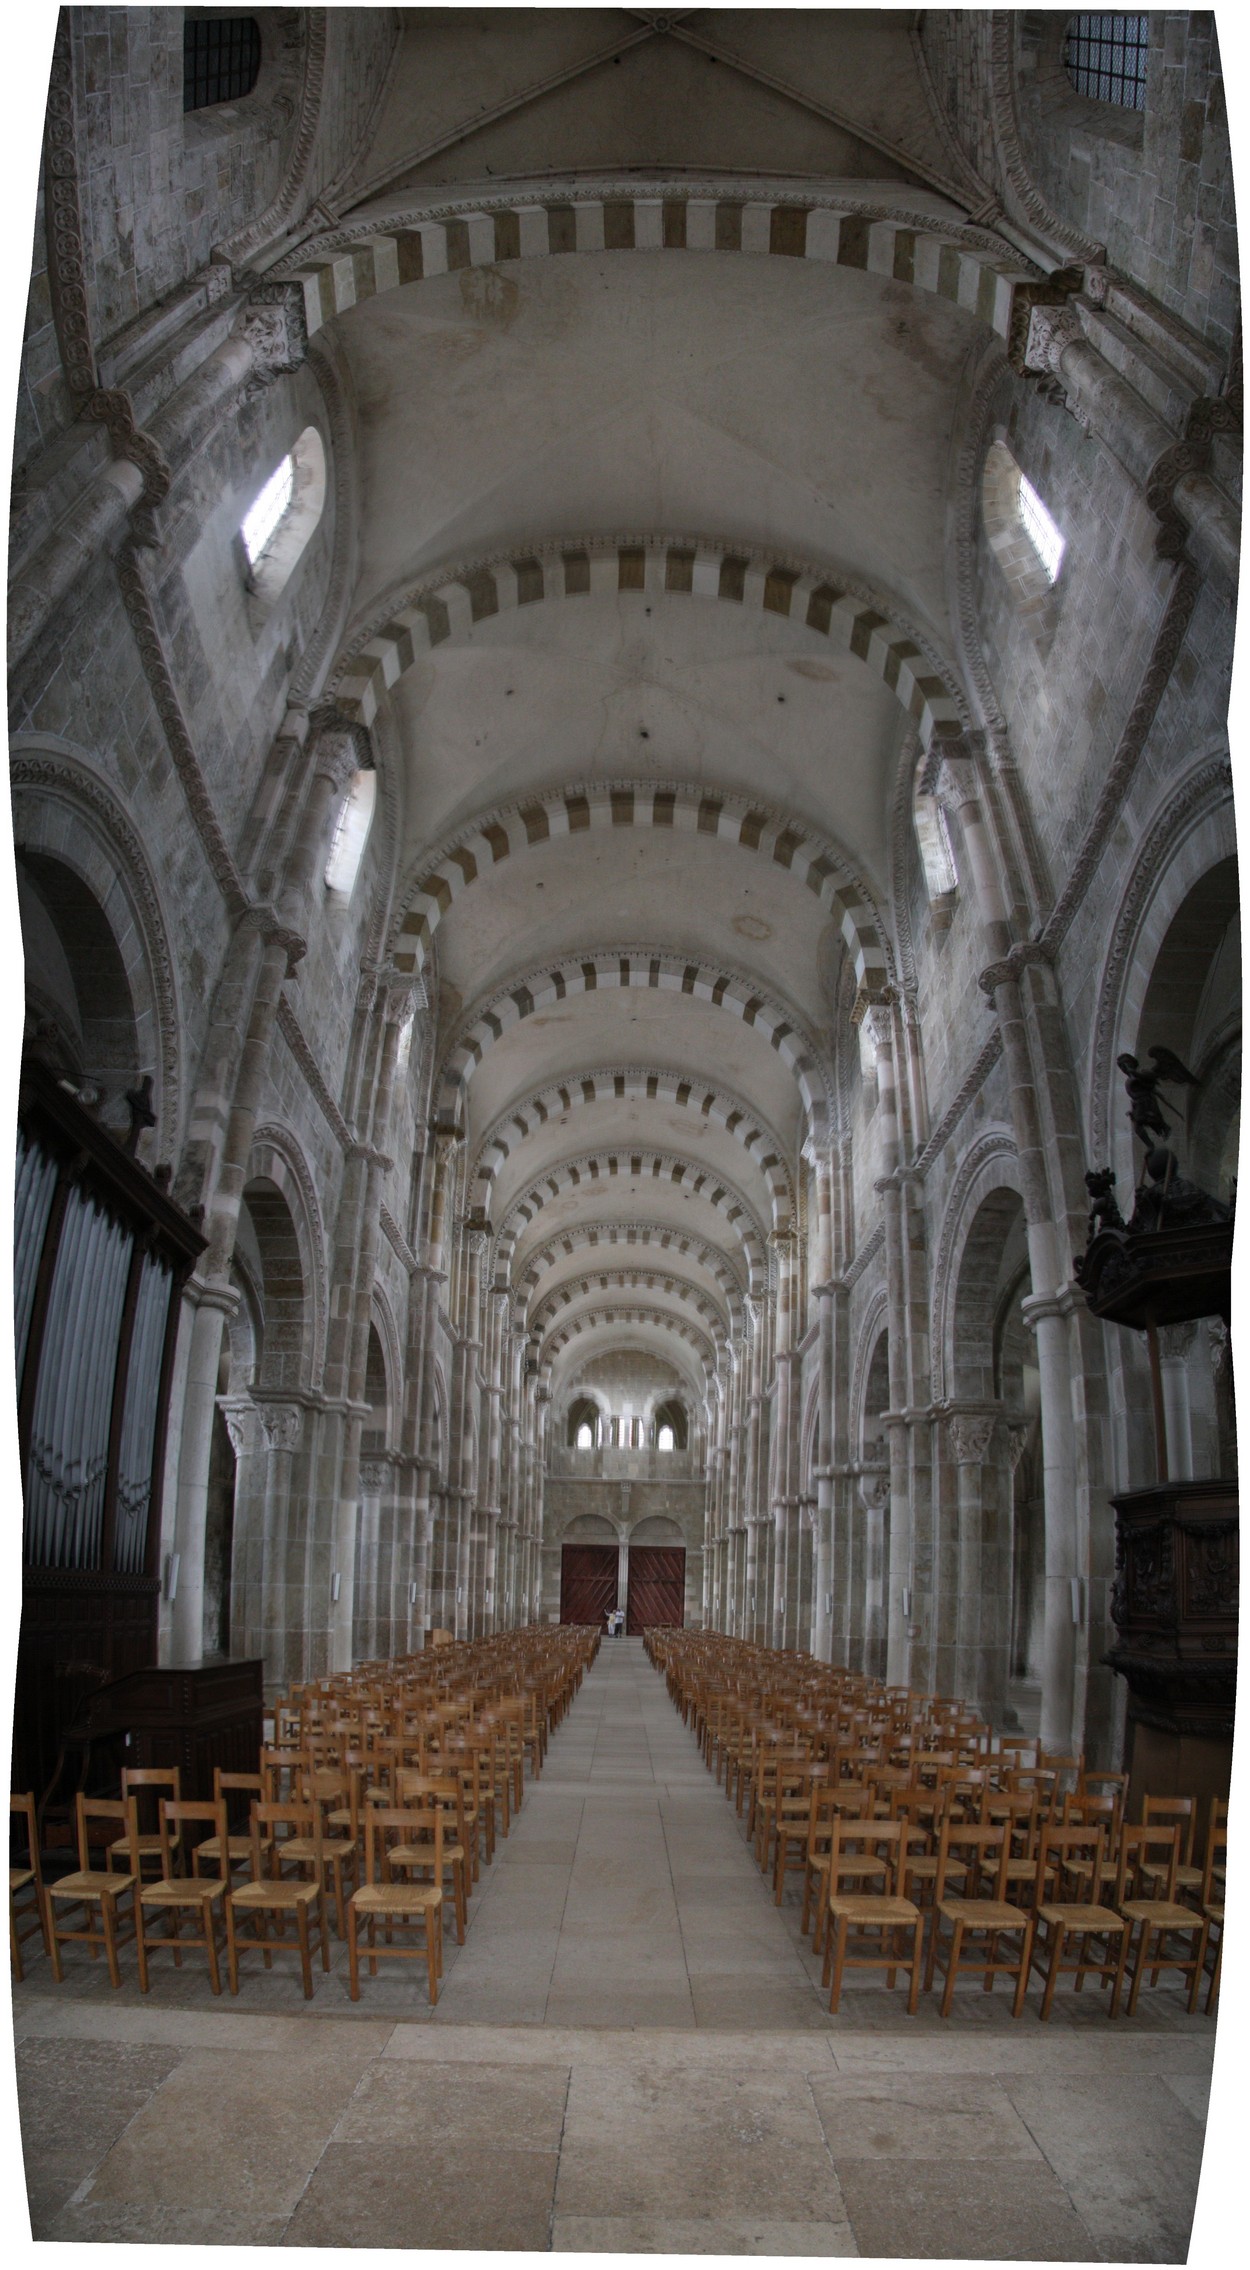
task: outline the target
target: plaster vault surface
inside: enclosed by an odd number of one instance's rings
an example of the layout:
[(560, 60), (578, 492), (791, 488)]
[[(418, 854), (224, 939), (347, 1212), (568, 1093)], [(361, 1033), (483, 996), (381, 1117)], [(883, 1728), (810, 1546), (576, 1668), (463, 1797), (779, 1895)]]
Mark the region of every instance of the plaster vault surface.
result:
[(1044, 2030), (1032, 1994), (1019, 2024), (975, 1982), (956, 1996), (951, 2019), (900, 2016), (901, 1994), (853, 1985), (831, 2019), (792, 1889), (781, 1909), (638, 1640), (606, 1641), (472, 1904), (464, 1948), (448, 1938), (445, 1983), (432, 2012), (404, 1973), (382, 1971), (352, 2006), (340, 1942), (305, 2011), (293, 1966), (245, 1967), (238, 2004), (214, 2003), (202, 1965), (162, 1966), (159, 1993), (145, 1998), (129, 1976), (120, 1992), (76, 1949), (59, 1993), (40, 1964), (14, 1992), (19, 2082), (34, 2236), (49, 2241), (689, 2253), (1142, 2261), (1184, 2260), (1201, 2156), (1213, 2032), (1167, 1989), (1146, 1995), (1138, 2017), (1108, 2027), (1099, 1995), (1062, 1993)]

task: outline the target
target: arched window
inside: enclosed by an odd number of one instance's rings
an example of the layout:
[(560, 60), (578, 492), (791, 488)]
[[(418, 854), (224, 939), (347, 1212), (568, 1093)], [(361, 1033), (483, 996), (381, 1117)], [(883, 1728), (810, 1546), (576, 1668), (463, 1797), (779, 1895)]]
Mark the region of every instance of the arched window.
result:
[(325, 872), (326, 889), (350, 900), (358, 877), (372, 822), (376, 803), (377, 774), (371, 769), (361, 769), (354, 774), (342, 801), (336, 822)]
[(594, 1448), (594, 1434), (591, 1426), (588, 1422), (584, 1422), (577, 1428), (576, 1442), (575, 1447), (580, 1450), (588, 1450)]
[(1063, 533), (1034, 485), (1028, 480), (1004, 441), (995, 439), (987, 451), (982, 482), (982, 508), (986, 537), (1021, 612), (1032, 619), (1035, 631), (1048, 642), (1056, 625), (1058, 601), (1055, 590), (1066, 546)]
[(659, 1428), (657, 1436), (657, 1449), (662, 1452), (672, 1452), (675, 1446), (675, 1439), (673, 1427), (666, 1423)]
[(183, 65), (183, 114), (247, 97), (256, 86), (261, 60), (261, 44), (258, 24), (253, 16), (188, 16), (184, 22)]
[(1144, 111), (1150, 18), (1145, 14), (1079, 14), (1069, 20), (1064, 45), (1064, 65), (1071, 83), (1081, 95), (1129, 110)]
[(326, 492), (327, 471), (324, 445), (316, 427), (308, 426), (265, 482), (241, 521), (240, 536), (247, 567), (249, 590), (258, 622), (265, 619), (287, 585), (322, 516)]
[(923, 751), (917, 765), (913, 801), (913, 824), (930, 906), (948, 913), (958, 888), (958, 878), (950, 845), (945, 816), (938, 798), (922, 786), (928, 762), (928, 753)]

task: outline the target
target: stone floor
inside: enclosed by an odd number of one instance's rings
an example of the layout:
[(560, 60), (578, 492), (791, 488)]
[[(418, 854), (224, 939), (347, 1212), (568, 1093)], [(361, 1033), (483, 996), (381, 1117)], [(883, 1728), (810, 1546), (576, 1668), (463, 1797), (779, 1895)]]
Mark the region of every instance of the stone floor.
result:
[(608, 1642), (474, 1898), (465, 1948), (450, 1947), (438, 2008), (428, 2011), (420, 1965), (394, 1965), (349, 2002), (342, 1948), (305, 2006), (294, 1965), (245, 1972), (239, 1999), (213, 1999), (203, 1970), (162, 1963), (145, 1998), (130, 1969), (119, 1993), (84, 1955), (58, 1990), (41, 1958), (14, 1992), (18, 2079), (33, 2235), (44, 2240), (586, 2251), (1183, 2262), (1201, 2161), (1214, 2028), (1165, 1987), (1144, 1991), (1137, 2018), (1109, 2024), (1097, 1993), (1062, 1994), (1042, 2028), (1036, 1992), (1015, 2024), (1004, 1993), (961, 1992), (945, 2024), (929, 2000), (908, 2020), (900, 1991), (854, 1985), (831, 2019), (792, 1895), (780, 1911), (757, 1872), (732, 1808), (711, 1781), (638, 1642)]

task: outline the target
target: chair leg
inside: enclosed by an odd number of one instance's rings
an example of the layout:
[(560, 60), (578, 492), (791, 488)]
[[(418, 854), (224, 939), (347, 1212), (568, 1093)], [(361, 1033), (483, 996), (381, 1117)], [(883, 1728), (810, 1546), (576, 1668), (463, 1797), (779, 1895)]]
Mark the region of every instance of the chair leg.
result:
[(235, 1916), (232, 1902), (227, 1898), (225, 1909), (227, 1950), (227, 1964), (230, 1989), (232, 1995), (237, 1996), (239, 1990), (238, 1953)]
[(357, 1926), (357, 1911), (354, 1904), (349, 1904), (347, 1920), (348, 1955), (349, 1959), (349, 1996), (354, 2001), (358, 2001), (360, 1995)]
[(848, 1918), (844, 1915), (838, 1917), (835, 1931), (831, 1931), (830, 1944), (833, 1954), (833, 1973), (829, 2008), (831, 2014), (835, 2014), (839, 2006), (848, 1932)]
[(1020, 1959), (1013, 2008), (1013, 2018), (1018, 2019), (1022, 2013), (1030, 1973), (1032, 1952), (1033, 1922), (1029, 1918), (1022, 1934)]
[[(115, 1900), (106, 1892), (101, 1895), (101, 1919), (111, 1984), (116, 1989), (120, 1988), (121, 1978), (117, 1947), (116, 1932), (117, 1918)], [(137, 1905), (137, 1886), (135, 1893)]]
[(958, 1968), (964, 1928), (963, 1924), (957, 1921), (953, 1925), (952, 1936), (940, 2013), (943, 2019), (949, 2018), (956, 1974)]
[(1064, 1925), (1055, 1925), (1050, 1950), (1050, 1959), (1040, 2016), (1043, 2021), (1049, 2019), (1059, 1972), (1059, 1965), (1067, 1934)]
[[(307, 1904), (301, 1902), (297, 1910), (297, 1925), (304, 1995), (307, 2000), (312, 1998), (313, 1990)], [(324, 1935), (324, 1913), (322, 1923)]]
[[(907, 2007), (909, 2015), (917, 2014), (920, 1985), (920, 1974), (922, 1947), (923, 1917), (918, 1916), (912, 1932), (913, 1945), (910, 1966), (910, 1988)], [(953, 1964), (952, 1971), (948, 1980), (948, 1989), (953, 1976)]]
[(136, 1948), (138, 1963), (138, 1972), (141, 1991), (146, 1994), (149, 1990), (149, 1975), (147, 1955), (147, 1944), (144, 1926), (143, 1909), (138, 1887), (136, 1887), (135, 1899), (136, 1919)]
[(216, 1913), (212, 1900), (204, 1902), (203, 1912), (206, 1947), (212, 1993), (220, 1997), (221, 1984), (216, 1931)]

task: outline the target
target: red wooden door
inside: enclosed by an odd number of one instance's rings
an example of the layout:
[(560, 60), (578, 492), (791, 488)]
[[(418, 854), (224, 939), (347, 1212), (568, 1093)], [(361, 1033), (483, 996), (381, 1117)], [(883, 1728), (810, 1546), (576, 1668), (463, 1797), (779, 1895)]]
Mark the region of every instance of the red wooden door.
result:
[(560, 1622), (564, 1624), (597, 1625), (602, 1629), (606, 1613), (617, 1604), (618, 1550), (615, 1545), (566, 1544), (562, 1550)]
[(658, 1625), (680, 1627), (684, 1624), (685, 1548), (636, 1546), (630, 1549), (626, 1630), (628, 1634), (640, 1634), (646, 1627)]

